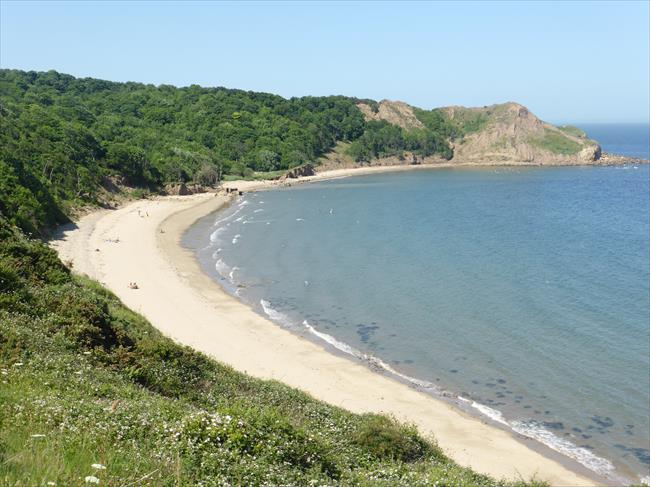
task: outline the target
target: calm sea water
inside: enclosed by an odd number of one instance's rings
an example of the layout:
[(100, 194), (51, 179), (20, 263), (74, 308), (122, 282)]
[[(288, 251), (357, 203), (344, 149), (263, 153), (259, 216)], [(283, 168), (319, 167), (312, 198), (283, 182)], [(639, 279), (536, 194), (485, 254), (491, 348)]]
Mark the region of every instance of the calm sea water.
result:
[(598, 141), (606, 152), (645, 159), (650, 159), (650, 125), (641, 123), (628, 123), (624, 124), (575, 124), (587, 133), (590, 138)]
[(650, 207), (649, 165), (619, 167), (434, 170), (363, 176), (246, 195), (225, 212), (208, 216), (192, 227), (183, 242), (195, 250), (203, 267), (232, 292), (282, 325), (410, 379), (417, 385), (438, 394), (445, 390), (461, 406), (547, 445), (614, 479), (622, 476), (636, 480), (650, 475)]

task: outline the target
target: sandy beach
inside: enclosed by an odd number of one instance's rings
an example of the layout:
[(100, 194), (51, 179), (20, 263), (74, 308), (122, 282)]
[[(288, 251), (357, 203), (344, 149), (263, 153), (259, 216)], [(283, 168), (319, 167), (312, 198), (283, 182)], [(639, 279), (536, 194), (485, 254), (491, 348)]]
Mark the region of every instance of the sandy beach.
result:
[[(101, 210), (88, 214), (50, 243), (65, 262), (71, 262), (75, 271), (98, 280), (117, 295), (127, 306), (143, 315), (164, 334), (254, 377), (277, 380), (302, 390), (319, 399), (355, 412), (382, 412), (415, 424), (424, 435), (432, 434), (446, 453), (458, 463), (498, 478), (544, 479), (556, 486), (590, 486), (599, 484), (586, 469), (576, 468), (560, 457), (530, 440), (517, 438), (511, 433), (472, 417), (444, 402), (371, 370), (365, 366), (329, 352), (317, 344), (292, 334), (271, 322), (229, 295), (200, 269), (192, 254), (179, 245), (181, 235), (196, 220), (226, 205), (230, 197), (224, 194), (207, 193), (181, 197), (174, 196), (135, 201), (117, 210)], [(373, 168), (330, 171), (306, 178), (307, 181), (395, 170), (389, 166)], [(245, 191), (280, 186), (279, 182), (231, 182), (226, 185)], [(129, 289), (129, 282), (137, 282), (138, 289)], [(423, 166), (406, 166), (398, 169), (417, 169)]]

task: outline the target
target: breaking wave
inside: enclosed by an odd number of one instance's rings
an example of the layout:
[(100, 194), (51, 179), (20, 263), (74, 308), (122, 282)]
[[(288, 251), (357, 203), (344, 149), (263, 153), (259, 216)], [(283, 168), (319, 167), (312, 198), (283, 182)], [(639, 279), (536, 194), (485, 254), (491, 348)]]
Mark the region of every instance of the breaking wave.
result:
[(569, 441), (556, 435), (544, 427), (536, 421), (514, 421), (509, 424), (513, 430), (522, 435), (536, 440), (552, 449), (569, 457), (572, 458), (591, 470), (604, 476), (610, 477), (615, 469), (614, 465), (606, 459), (597, 456), (588, 449), (580, 447)]
[[(533, 439), (558, 452), (577, 461), (587, 468), (598, 474), (613, 479), (615, 468), (609, 460), (599, 457), (590, 451), (556, 435), (535, 421), (508, 421), (500, 411), (483, 404), (461, 396), (456, 396), (459, 401), (466, 404), (494, 422), (502, 425), (523, 436)], [(326, 333), (319, 331), (305, 319), (302, 323), (308, 332), (338, 350), (354, 357), (370, 366), (374, 369), (386, 372), (403, 380), (420, 389), (436, 393), (440, 395), (447, 395), (435, 384), (409, 376), (398, 371), (382, 360), (372, 355), (364, 353)], [(267, 316), (272, 320), (286, 327), (296, 329), (288, 316), (272, 307), (268, 301), (262, 299), (260, 303)]]

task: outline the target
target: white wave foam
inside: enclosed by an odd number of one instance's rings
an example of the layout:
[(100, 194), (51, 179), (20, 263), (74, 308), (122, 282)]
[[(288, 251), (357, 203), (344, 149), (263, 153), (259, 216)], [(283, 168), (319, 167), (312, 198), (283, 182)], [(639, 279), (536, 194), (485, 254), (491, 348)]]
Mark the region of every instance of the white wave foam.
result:
[[(213, 227), (217, 227), (210, 235), (210, 242), (213, 244), (219, 242), (219, 237), (221, 233), (225, 231), (227, 226), (229, 226), (232, 222), (228, 221), (233, 219), (236, 215), (240, 213), (245, 205), (250, 203), (243, 201), (239, 206), (238, 204), (238, 209), (230, 214), (222, 218), (218, 219), (213, 223)], [(241, 221), (245, 216), (240, 216), (233, 221), (237, 222)]]
[(533, 439), (556, 451), (577, 461), (584, 466), (597, 473), (604, 476), (611, 476), (615, 469), (612, 463), (606, 459), (597, 456), (588, 449), (576, 445), (570, 441), (560, 437), (543, 427), (543, 425), (535, 421), (518, 421), (508, 422), (501, 412), (485, 405), (464, 397), (458, 396), (459, 400), (470, 405), (473, 408), (477, 410), (487, 417), (494, 421), (509, 427), (514, 431), (522, 435)]
[(210, 234), (210, 242), (214, 244), (215, 242), (216, 244), (219, 240), (219, 235), (226, 229), (222, 227), (220, 227)]
[(324, 341), (333, 346), (337, 349), (364, 361), (377, 368), (382, 369), (413, 384), (425, 389), (438, 391), (438, 389), (434, 384), (408, 376), (397, 371), (380, 359), (371, 355), (364, 353), (345, 343), (340, 341), (328, 334), (318, 331), (304, 319), (303, 325), (313, 334)]
[(328, 334), (324, 333), (318, 331), (307, 322), (307, 320), (303, 320), (303, 325), (313, 334), (329, 344), (333, 346), (337, 349), (354, 356), (358, 358), (363, 358), (363, 354), (358, 351), (345, 343), (338, 340), (332, 336)]
[(392, 368), (392, 367), (381, 360), (373, 356), (367, 356), (367, 359), (372, 363), (376, 364), (385, 370), (423, 389), (434, 391), (439, 393), (440, 389), (434, 384), (430, 382), (414, 378), (410, 376), (401, 373)]
[[(473, 408), (492, 420), (510, 428), (521, 435), (531, 438), (564, 455), (577, 461), (584, 466), (598, 474), (611, 478), (615, 477), (615, 467), (609, 460), (599, 457), (586, 448), (580, 447), (569, 441), (556, 435), (535, 421), (518, 421), (508, 422), (500, 411), (462, 396), (457, 396), (458, 400), (469, 404)], [(439, 393), (442, 392), (435, 384), (408, 376), (397, 371), (379, 358), (364, 353), (326, 333), (320, 332), (304, 320), (303, 324), (310, 333), (337, 349), (356, 358), (366, 362), (375, 367), (381, 369), (423, 389), (432, 390)], [(272, 308), (268, 301), (262, 300), (260, 302), (266, 314), (273, 320), (291, 327), (291, 323), (287, 316)], [(644, 478), (640, 481), (650, 486), (650, 478)]]
[(241, 236), (242, 235), (238, 234), (232, 239), (232, 243), (233, 245), (237, 244), (238, 241)]
[(304, 221), (304, 219), (302, 218), (296, 218), (296, 221)]
[(239, 267), (235, 266), (233, 266), (229, 274), (228, 275), (231, 282), (231, 284), (234, 280), (234, 275), (235, 271), (239, 270)]
[(480, 403), (475, 402), (471, 399), (466, 398), (462, 396), (457, 396), (457, 399), (462, 402), (467, 404), (471, 407), (475, 409), (485, 416), (489, 418), (494, 421), (507, 426), (511, 426), (509, 424), (501, 412), (497, 410)]
[(643, 485), (650, 486), (650, 476), (647, 476), (640, 478), (640, 484)]
[(257, 209), (252, 213), (257, 213), (262, 212), (265, 210), (263, 209)]
[(286, 327), (293, 328), (292, 323), (290, 319), (284, 314), (274, 309), (268, 301), (261, 299), (260, 303), (264, 311), (271, 320), (277, 322)]
[(575, 460), (591, 470), (603, 476), (611, 476), (615, 469), (614, 465), (606, 459), (597, 456), (588, 449), (578, 446), (566, 439), (559, 437), (535, 421), (515, 421), (510, 424), (512, 429), (518, 433), (530, 438), (537, 440), (550, 448)]
[(213, 224), (213, 226), (218, 226), (223, 223), (228, 221), (235, 217), (235, 216), (241, 212), (243, 207), (237, 207), (239, 208), (230, 214), (222, 218), (216, 220)]
[(502, 413), (495, 409), (489, 407), (483, 404), (475, 402), (476, 401), (471, 401), (471, 407), (472, 407), (494, 421), (504, 425), (509, 426), (509, 423), (505, 419)]
[(215, 264), (215, 268), (218, 273), (223, 277), (226, 278), (228, 275), (230, 269), (228, 265), (221, 259), (218, 259)]

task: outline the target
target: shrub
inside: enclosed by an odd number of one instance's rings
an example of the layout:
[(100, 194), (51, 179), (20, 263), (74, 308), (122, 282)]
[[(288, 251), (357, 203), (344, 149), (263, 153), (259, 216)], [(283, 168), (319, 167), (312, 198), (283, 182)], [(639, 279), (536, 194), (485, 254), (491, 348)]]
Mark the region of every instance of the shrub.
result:
[(198, 183), (205, 186), (212, 186), (216, 185), (219, 181), (219, 170), (217, 166), (211, 165), (204, 165), (194, 176), (194, 180)]
[(414, 426), (400, 424), (390, 418), (373, 414), (367, 414), (364, 418), (354, 438), (354, 442), (377, 458), (395, 460), (405, 462), (414, 462), (432, 454), (442, 458), (441, 452), (421, 438)]
[(186, 454), (193, 457), (194, 461), (204, 464), (204, 457), (211, 455), (215, 448), (227, 450), (236, 456), (248, 456), (258, 459), (260, 463), (273, 464), (287, 464), (304, 470), (317, 469), (332, 478), (338, 478), (340, 473), (335, 463), (330, 457), (330, 448), (320, 441), (310, 437), (304, 430), (289, 423), (286, 416), (271, 410), (240, 410), (236, 409), (219, 412), (201, 412), (185, 419), (175, 433)]

